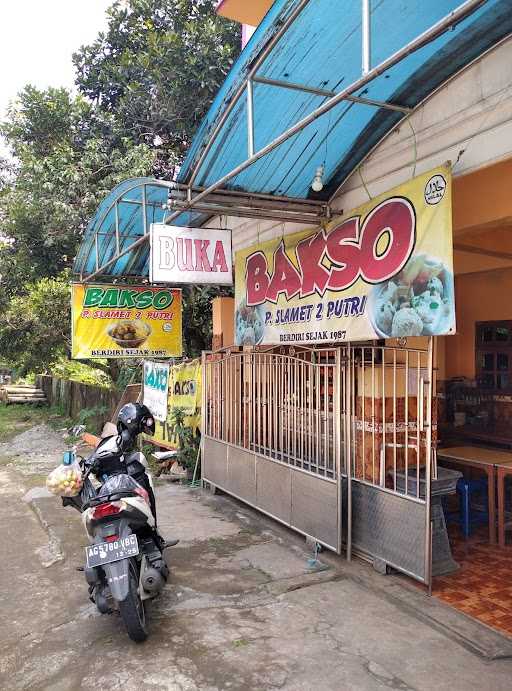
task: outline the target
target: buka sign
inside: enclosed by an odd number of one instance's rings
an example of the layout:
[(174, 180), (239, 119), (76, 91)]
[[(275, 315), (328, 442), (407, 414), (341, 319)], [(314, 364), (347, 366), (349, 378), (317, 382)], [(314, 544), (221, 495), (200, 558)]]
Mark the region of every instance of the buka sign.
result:
[(157, 283), (188, 284), (210, 284), (231, 285), (233, 281), (231, 243), (231, 232), (226, 230), (197, 229), (153, 224), (151, 228), (151, 251), (150, 280)]

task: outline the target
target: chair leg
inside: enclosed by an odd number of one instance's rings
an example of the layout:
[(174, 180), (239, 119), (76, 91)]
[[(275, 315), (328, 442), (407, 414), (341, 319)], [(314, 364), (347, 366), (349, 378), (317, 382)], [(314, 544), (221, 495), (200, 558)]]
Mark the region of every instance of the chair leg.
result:
[(464, 483), (463, 487), (462, 498), (462, 504), (463, 508), (462, 513), (463, 533), (465, 539), (468, 539), (470, 535), (470, 512), (469, 489), (468, 484)]

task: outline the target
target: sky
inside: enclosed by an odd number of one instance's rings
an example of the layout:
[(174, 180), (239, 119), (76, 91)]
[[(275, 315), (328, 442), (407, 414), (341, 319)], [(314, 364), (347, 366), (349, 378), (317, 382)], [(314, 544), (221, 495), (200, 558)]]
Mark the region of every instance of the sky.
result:
[(0, 0), (0, 118), (4, 119), (7, 105), (26, 84), (30, 83), (40, 88), (65, 86), (72, 89), (74, 81), (72, 54), (82, 45), (92, 42), (98, 33), (106, 27), (106, 9), (112, 4), (112, 0)]

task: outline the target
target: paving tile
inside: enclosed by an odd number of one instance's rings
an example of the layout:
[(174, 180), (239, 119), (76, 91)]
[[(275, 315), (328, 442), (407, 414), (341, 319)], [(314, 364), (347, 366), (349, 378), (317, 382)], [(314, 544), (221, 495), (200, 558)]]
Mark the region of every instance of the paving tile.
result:
[(486, 540), (486, 528), (480, 528), (468, 540), (464, 540), (457, 527), (449, 526), (449, 532), (453, 555), (460, 566), (459, 570), (453, 574), (434, 579), (433, 594), (441, 600), (459, 610), (508, 635), (512, 635), (512, 547), (501, 548), (490, 546)]

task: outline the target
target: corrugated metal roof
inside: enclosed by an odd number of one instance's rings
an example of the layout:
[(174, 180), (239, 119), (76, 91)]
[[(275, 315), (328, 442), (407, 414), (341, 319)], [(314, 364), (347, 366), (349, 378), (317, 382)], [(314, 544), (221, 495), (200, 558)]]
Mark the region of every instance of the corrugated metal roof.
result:
[[(276, 0), (229, 74), (199, 129), (180, 172), (179, 182), (203, 188), (214, 185), (248, 159), (247, 98), (240, 97), (252, 68), (261, 60), (256, 76), (336, 93), (342, 92), (360, 79), (362, 68), (361, 2), (352, 0), (310, 0), (264, 58), (262, 53), (286, 23), (299, 9), (304, 0)], [(406, 113), (383, 107), (344, 100), (224, 184), (221, 189), (302, 199), (329, 200), (347, 177), (355, 171), (371, 150), (406, 117)], [(474, 11), (429, 43), (409, 54), (393, 67), (380, 71), (352, 95), (413, 110), (462, 69), (512, 33), (512, 14), (510, 0), (484, 0)], [(87, 275), (109, 262), (104, 275), (147, 275), (148, 245), (138, 246), (136, 252), (116, 260), (115, 207), (121, 210), (120, 252), (144, 235), (144, 220), (139, 203), (145, 188), (148, 196), (146, 223), (162, 221), (168, 189), (149, 179), (139, 179), (119, 185), (101, 205), (89, 226), (75, 264), (75, 272)], [(460, 6), (460, 0), (437, 0), (431, 3), (412, 0), (372, 0), (371, 5), (371, 66), (375, 68)], [(328, 100), (328, 96), (254, 82), (254, 123), (255, 151), (260, 150)], [(310, 187), (316, 167), (325, 164), (324, 190), (315, 194)], [(174, 222), (180, 225), (198, 225), (205, 221), (205, 214), (182, 213)]]
[[(301, 198), (317, 198), (310, 187), (317, 166), (324, 163), (326, 184), (319, 198), (327, 200), (366, 156), (406, 115), (400, 112), (344, 101), (227, 183), (223, 188)], [(350, 0), (311, 0), (258, 69), (258, 76), (338, 92), (361, 77), (362, 32), (361, 27), (361, 2)], [(489, 0), (456, 26), (374, 79), (354, 95), (411, 108), (416, 107), (452, 76), (512, 32), (511, 0)], [(460, 0), (437, 0), (431, 3), (412, 0), (374, 0), (371, 4), (371, 66), (378, 65), (461, 5)], [(261, 51), (300, 0), (277, 0), (236, 63), (197, 133), (180, 173), (179, 182), (187, 183), (212, 133)], [(323, 96), (254, 83), (255, 151), (259, 150), (328, 99)], [(247, 101), (242, 97), (218, 133), (194, 180), (194, 186), (207, 188), (247, 159)]]

